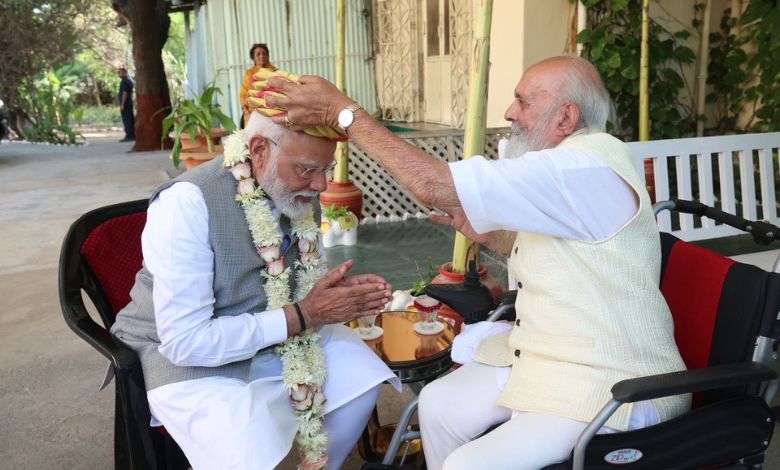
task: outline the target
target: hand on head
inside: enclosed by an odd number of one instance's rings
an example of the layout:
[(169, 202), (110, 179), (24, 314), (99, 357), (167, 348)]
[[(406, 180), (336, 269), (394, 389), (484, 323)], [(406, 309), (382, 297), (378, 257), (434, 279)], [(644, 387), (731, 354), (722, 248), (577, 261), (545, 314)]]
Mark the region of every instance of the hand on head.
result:
[[(320, 77), (314, 76), (301, 76), (297, 82), (276, 76), (267, 79), (266, 84), (279, 92), (266, 96), (266, 102), (269, 106), (286, 111), (287, 119), (294, 123), (292, 129), (299, 130), (314, 126), (325, 126), (336, 129), (338, 125), (338, 113), (346, 107), (354, 103), (354, 101), (340, 92), (332, 83)], [(284, 116), (276, 115), (271, 118), (278, 124), (285, 124)]]
[(351, 259), (328, 271), (314, 286), (305, 298), (298, 303), (301, 308), (306, 319), (306, 324), (310, 327), (328, 324), (342, 323), (363, 316), (371, 314), (378, 314), (381, 310), (392, 298), (392, 287), (382, 277), (371, 274), (349, 276), (345, 274), (355, 265)]
[(294, 74), (279, 70), (260, 69), (254, 76), (250, 91), (247, 96), (247, 106), (272, 119), (276, 124), (280, 124), (294, 131), (302, 131), (317, 137), (324, 137), (334, 141), (346, 140), (346, 136), (337, 131), (337, 114), (343, 107), (336, 109), (333, 119), (327, 119), (327, 112), (321, 111), (340, 101), (333, 96), (339, 96), (350, 105), (352, 100), (342, 95), (330, 82), (318, 77), (308, 76), (300, 77)]

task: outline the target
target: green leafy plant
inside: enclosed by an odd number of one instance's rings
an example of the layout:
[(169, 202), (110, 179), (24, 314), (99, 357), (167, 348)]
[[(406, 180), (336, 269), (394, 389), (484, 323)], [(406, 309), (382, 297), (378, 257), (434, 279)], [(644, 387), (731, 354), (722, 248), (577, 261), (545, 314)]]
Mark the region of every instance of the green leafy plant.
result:
[(349, 230), (357, 227), (357, 217), (349, 210), (347, 206), (341, 206), (331, 205), (323, 208), (323, 216), (327, 219), (337, 221), (342, 230)]
[(328, 219), (335, 220), (339, 218), (349, 216), (350, 212), (347, 206), (330, 205), (322, 207), (322, 213), (324, 217)]
[(409, 294), (416, 297), (425, 293), (425, 289), (439, 272), (433, 262), (432, 257), (429, 256), (426, 261), (428, 270), (427, 275), (423, 275), (422, 271), (418, 263), (416, 261), (416, 270), (420, 278), (421, 279), (412, 284)]
[[(714, 121), (705, 131), (708, 135), (738, 132), (767, 132), (780, 130), (780, 88), (776, 85), (780, 74), (780, 6), (776, 0), (749, 0), (741, 17), (737, 20), (729, 8), (725, 9), (718, 28), (709, 35), (710, 57), (707, 83), (712, 88), (706, 99), (712, 110)], [(583, 56), (595, 63), (616, 106), (615, 116), (608, 125), (609, 131), (626, 140), (635, 140), (638, 136), (638, 104), (639, 54), (641, 31), (641, 0), (584, 0), (583, 4), (588, 10), (587, 28), (578, 35), (578, 41), (584, 45)], [(705, 117), (696, 115), (688, 104), (693, 93), (683, 77), (682, 68), (696, 62), (696, 53), (682, 43), (694, 33), (701, 33), (704, 2), (698, 1), (693, 4), (695, 16), (692, 27), (671, 31), (651, 19), (650, 36), (649, 98), (651, 123), (651, 139), (675, 138), (692, 134), (696, 121)]]
[(63, 125), (53, 125), (48, 121), (43, 121), (25, 132), (26, 139), (32, 142), (45, 142), (63, 145), (74, 145), (84, 143), (78, 141), (78, 137), (84, 138), (80, 134), (76, 134), (70, 127)]
[(79, 106), (74, 109), (73, 108), (72, 117), (75, 122), (76, 122), (77, 126), (81, 127), (83, 123), (85, 114), (85, 107), (83, 106)]
[[(708, 94), (707, 102), (713, 105), (715, 122), (711, 132), (717, 133), (736, 132), (768, 132), (780, 130), (780, 92), (777, 83), (780, 71), (780, 6), (773, 0), (751, 0), (739, 20), (734, 17), (731, 9), (724, 10), (719, 26), (719, 30), (710, 34), (710, 61), (708, 71), (708, 84), (713, 87), (713, 92)], [(746, 116), (740, 126), (739, 116)]]
[(122, 126), (120, 110), (117, 105), (111, 104), (112, 105), (93, 106), (83, 105), (75, 109), (71, 117), (70, 125), (88, 129), (102, 130)]
[(210, 137), (211, 131), (215, 126), (220, 126), (229, 132), (233, 132), (236, 127), (231, 118), (224, 114), (214, 100), (214, 94), (221, 94), (221, 90), (212, 82), (204, 90), (202, 94), (191, 99), (184, 99), (173, 105), (171, 111), (162, 121), (162, 139), (164, 144), (170, 130), (173, 129), (173, 147), (171, 155), (173, 160), (174, 166), (178, 167), (180, 160), (180, 154), (182, 146), (182, 136), (186, 134), (191, 141), (195, 141), (197, 136), (205, 137), (210, 154), (214, 152), (214, 144)]
[[(616, 115), (607, 126), (609, 131), (626, 140), (636, 140), (638, 136), (638, 107), (641, 25), (641, 0), (584, 0), (583, 4), (588, 9), (587, 28), (579, 33), (577, 40), (584, 45), (582, 55), (596, 65), (615, 104)], [(649, 42), (650, 55), (649, 84), (651, 131), (651, 138), (676, 138), (692, 133), (695, 128), (696, 119), (693, 111), (689, 105), (681, 104), (680, 93), (692, 94), (683, 77), (682, 65), (694, 63), (696, 57), (691, 49), (681, 43), (692, 34), (686, 29), (672, 32), (651, 19)]]
[(76, 144), (78, 135), (69, 127), (69, 122), (74, 106), (74, 96), (81, 92), (78, 82), (78, 78), (75, 74), (72, 66), (68, 65), (55, 69), (47, 70), (33, 80), (20, 96), (24, 109), (29, 110), (33, 127), (24, 131), (24, 138), (31, 141), (37, 141), (61, 144)]

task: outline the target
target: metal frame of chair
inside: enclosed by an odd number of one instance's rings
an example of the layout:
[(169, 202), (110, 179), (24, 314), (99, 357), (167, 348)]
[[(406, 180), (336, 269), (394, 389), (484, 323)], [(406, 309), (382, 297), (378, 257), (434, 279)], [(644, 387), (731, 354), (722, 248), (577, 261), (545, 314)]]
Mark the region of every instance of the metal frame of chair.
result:
[[(621, 381), (612, 387), (613, 397), (582, 433), (573, 450), (570, 462), (548, 466), (545, 470), (584, 469), (600, 470), (613, 468), (617, 465), (634, 470), (660, 468), (657, 460), (639, 458), (634, 461), (618, 461), (629, 454), (635, 458), (641, 454), (620, 451), (638, 450), (631, 443), (633, 438), (655, 438), (659, 435), (667, 435), (671, 441), (686, 442), (684, 432), (702, 427), (711, 433), (710, 439), (692, 439), (693, 444), (687, 443), (690, 455), (705, 453), (706, 457), (669, 465), (662, 468), (697, 468), (731, 463), (736, 468), (760, 469), (774, 429), (775, 418), (768, 405), (777, 391), (780, 380), (775, 372), (766, 365), (775, 359), (775, 351), (780, 341), (780, 327), (777, 320), (780, 292), (780, 275), (767, 273), (770, 286), (768, 308), (756, 329), (758, 333), (751, 339), (755, 344), (745, 362), (722, 364), (668, 374)], [(598, 431), (621, 405), (666, 396), (724, 388), (736, 393), (736, 397), (699, 408), (673, 420), (635, 431), (597, 436)], [(768, 244), (780, 238), (780, 229), (768, 223), (748, 221), (693, 201), (672, 200), (660, 202), (654, 206), (655, 214), (665, 209), (709, 217), (751, 233), (757, 243)], [(419, 402), (415, 397), (404, 409), (382, 464), (390, 468), (400, 446), (406, 440), (420, 438), (420, 432), (406, 430)], [(488, 321), (494, 321), (514, 309), (514, 301), (502, 303), (489, 317)], [(729, 416), (731, 420), (725, 434), (720, 419)], [(672, 244), (674, 237), (662, 233), (662, 241)], [(728, 447), (737, 454), (727, 457), (721, 451)], [(744, 435), (738, 437), (729, 431), (737, 426)], [(774, 266), (775, 272), (780, 272), (780, 256)], [(713, 442), (722, 444), (721, 448), (713, 448)], [(615, 462), (607, 462), (611, 455)], [(667, 446), (668, 440), (660, 445)]]

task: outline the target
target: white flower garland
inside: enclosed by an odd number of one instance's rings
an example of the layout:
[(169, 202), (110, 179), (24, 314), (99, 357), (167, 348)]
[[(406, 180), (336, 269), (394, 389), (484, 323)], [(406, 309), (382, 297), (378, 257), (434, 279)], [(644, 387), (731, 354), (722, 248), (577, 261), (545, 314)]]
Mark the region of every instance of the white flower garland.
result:
[[(262, 274), (268, 309), (280, 308), (292, 302), (303, 299), (321, 276), (318, 242), (319, 229), (310, 210), (302, 218), (291, 221), (291, 233), (299, 238), (298, 245), (301, 258), (294, 263), (296, 288), (292, 301), (289, 284), (292, 269), (284, 267), (284, 257), (280, 255), (281, 231), (261, 188), (256, 186), (256, 181), (252, 174), (250, 156), (244, 132), (239, 130), (224, 140), (224, 166), (229, 168), (237, 182), (237, 200), (244, 211), (253, 242), (267, 266)], [(288, 392), (296, 415), (297, 431), (296, 440), (301, 456), (301, 469), (310, 470), (326, 468), (327, 460), (326, 447), (327, 437), (323, 427), (325, 397), (323, 387), (326, 377), (325, 358), (319, 342), (320, 337), (316, 331), (308, 330), (290, 338), (275, 349), (282, 359), (284, 384)]]

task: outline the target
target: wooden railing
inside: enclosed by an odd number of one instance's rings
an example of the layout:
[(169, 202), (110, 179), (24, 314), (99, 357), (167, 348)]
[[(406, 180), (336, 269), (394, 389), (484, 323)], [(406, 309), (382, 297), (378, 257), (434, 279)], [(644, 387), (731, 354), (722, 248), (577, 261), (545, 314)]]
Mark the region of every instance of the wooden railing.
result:
[[(696, 200), (750, 220), (761, 219), (777, 225), (780, 220), (778, 216), (780, 169), (778, 154), (780, 146), (780, 133), (764, 133), (638, 142), (628, 143), (636, 157), (636, 167), (640, 174), (645, 176), (652, 198), (656, 201), (665, 200), (671, 197)], [(659, 229), (672, 233), (684, 240), (696, 240), (722, 237), (742, 233), (737, 229), (715, 223), (709, 219), (698, 220), (690, 214), (672, 214), (665, 211), (658, 215)]]

